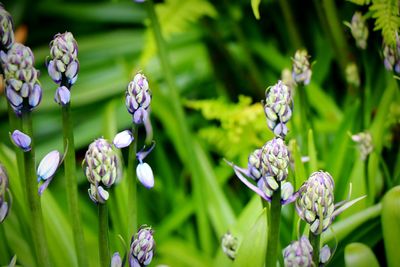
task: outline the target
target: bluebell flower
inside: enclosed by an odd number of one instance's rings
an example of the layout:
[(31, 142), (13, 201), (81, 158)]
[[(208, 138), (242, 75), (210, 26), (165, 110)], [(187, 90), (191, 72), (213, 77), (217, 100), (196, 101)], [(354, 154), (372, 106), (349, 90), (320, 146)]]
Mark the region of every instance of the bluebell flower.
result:
[(38, 182), (44, 181), (43, 182), (41, 186), (40, 186), (38, 191), (40, 196), (41, 195), (51, 182), (53, 178), (55, 173), (62, 162), (62, 157), (61, 153), (56, 150), (54, 150), (50, 152), (41, 160), (37, 169), (37, 176)]
[(68, 104), (70, 101), (70, 92), (67, 87), (63, 86), (60, 86), (56, 91), (54, 99), (56, 103), (57, 103), (64, 106)]
[(131, 144), (134, 139), (132, 132), (130, 130), (126, 130), (119, 133), (114, 137), (113, 142), (114, 146), (117, 148), (122, 148), (127, 147)]
[(29, 136), (22, 132), (18, 130), (15, 130), (11, 135), (11, 139), (16, 146), (20, 148), (25, 152), (27, 152), (31, 150), (31, 139)]

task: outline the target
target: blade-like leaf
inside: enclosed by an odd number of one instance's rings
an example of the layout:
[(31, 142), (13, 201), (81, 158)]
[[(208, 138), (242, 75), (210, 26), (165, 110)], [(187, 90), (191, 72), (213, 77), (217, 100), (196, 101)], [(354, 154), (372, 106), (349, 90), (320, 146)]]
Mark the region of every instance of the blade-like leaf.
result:
[(369, 247), (362, 243), (352, 243), (348, 245), (347, 245), (345, 249), (345, 262), (347, 267), (362, 267), (366, 266), (371, 267), (378, 267), (380, 266), (374, 254), (370, 248)]

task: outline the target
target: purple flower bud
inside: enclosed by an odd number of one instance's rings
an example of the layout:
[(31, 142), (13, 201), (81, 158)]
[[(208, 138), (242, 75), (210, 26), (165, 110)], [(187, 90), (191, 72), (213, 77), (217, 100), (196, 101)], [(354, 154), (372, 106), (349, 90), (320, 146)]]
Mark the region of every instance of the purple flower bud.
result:
[(145, 163), (139, 163), (136, 170), (136, 173), (139, 180), (145, 187), (149, 189), (153, 187), (154, 185), (154, 176), (151, 168), (148, 164), (144, 162)]
[(119, 253), (117, 252), (115, 252), (112, 257), (111, 262), (111, 267), (122, 267), (122, 261)]
[(56, 150), (49, 152), (41, 161), (37, 169), (37, 173), (38, 181), (42, 180), (46, 180), (52, 177), (55, 173), (61, 162), (61, 153)]
[(50, 76), (55, 83), (60, 83), (62, 79), (62, 74), (56, 69), (55, 62), (54, 60), (51, 60), (47, 66), (49, 76)]
[(320, 253), (320, 263), (324, 264), (328, 262), (331, 256), (331, 252), (329, 246), (327, 245), (325, 245), (321, 248)]
[(41, 87), (37, 84), (35, 84), (31, 93), (29, 96), (29, 104), (31, 108), (33, 108), (37, 106), (40, 102), (42, 97), (42, 92)]
[(67, 87), (63, 86), (60, 86), (56, 91), (54, 99), (56, 103), (63, 105), (63, 106), (69, 103), (70, 101), (70, 92)]
[(5, 169), (0, 163), (0, 224), (5, 219), (8, 214), (11, 205), (12, 199), (10, 192), (8, 188), (8, 177)]
[(31, 138), (29, 136), (18, 130), (15, 130), (11, 135), (11, 139), (16, 146), (20, 148), (25, 152), (27, 152), (31, 150), (31, 145), (30, 147), (31, 142)]
[(131, 131), (130, 130), (126, 130), (117, 134), (114, 138), (113, 143), (116, 148), (121, 148), (128, 147), (134, 139), (134, 138)]
[(11, 15), (6, 11), (2, 5), (1, 3), (0, 5), (0, 25), (1, 23), (0, 32), (0, 40), (1, 44), (5, 49), (9, 49), (14, 42), (13, 21)]

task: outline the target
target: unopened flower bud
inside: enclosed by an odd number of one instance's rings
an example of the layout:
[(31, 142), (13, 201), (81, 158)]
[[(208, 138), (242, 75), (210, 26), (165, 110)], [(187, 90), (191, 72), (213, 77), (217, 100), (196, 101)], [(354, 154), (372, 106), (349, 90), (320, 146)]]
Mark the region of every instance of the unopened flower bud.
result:
[(364, 160), (368, 157), (367, 156), (373, 151), (372, 135), (368, 132), (361, 132), (359, 133), (351, 136), (352, 140), (357, 143), (360, 154), (361, 159)]
[(309, 60), (309, 56), (306, 50), (297, 50), (292, 61), (293, 61), (292, 72), (292, 76), (295, 82), (298, 84), (308, 85), (311, 79), (312, 72)]
[(254, 152), (249, 155), (248, 162), (248, 170), (251, 178), (252, 178), (257, 181), (259, 179), (260, 179), (263, 173), (262, 167), (261, 164), (261, 154), (262, 150), (260, 149), (256, 149)]
[(18, 130), (14, 130), (14, 131), (11, 135), (11, 139), (16, 146), (20, 148), (25, 152), (27, 152), (31, 150), (31, 139), (29, 136), (22, 132)]
[(47, 66), (49, 75), (55, 83), (60, 84), (64, 78), (68, 88), (76, 82), (78, 74), (79, 69), (78, 52), (78, 46), (76, 41), (73, 36), (71, 32), (66, 32), (62, 34), (60, 33), (56, 34), (50, 44), (50, 49), (51, 59)]
[(358, 88), (360, 85), (360, 79), (357, 66), (354, 62), (347, 64), (345, 71), (347, 83), (354, 86)]
[(291, 267), (295, 266), (302, 267), (311, 267), (312, 265), (312, 259), (313, 249), (307, 237), (303, 236), (300, 240), (296, 241), (293, 242), (289, 245), (283, 250), (284, 264), (285, 267)]
[(113, 142), (114, 146), (117, 148), (121, 148), (128, 147), (134, 139), (132, 132), (130, 130), (126, 130), (119, 133), (114, 137)]
[(154, 185), (154, 176), (151, 167), (145, 162), (137, 164), (136, 173), (139, 180), (143, 185), (144, 186), (149, 189), (153, 187)]
[(111, 262), (111, 267), (122, 267), (122, 260), (119, 253), (117, 252), (115, 252), (112, 257)]
[(56, 91), (54, 99), (56, 103), (57, 103), (64, 106), (68, 104), (70, 101), (70, 92), (67, 87), (63, 86), (60, 86)]
[(153, 231), (150, 227), (142, 226), (138, 232), (132, 240), (129, 253), (129, 267), (143, 267), (149, 265), (151, 262), (153, 257), (155, 246), (155, 242), (153, 236)]
[(39, 191), (39, 195), (41, 195), (46, 188), (47, 188), (51, 181), (56, 171), (60, 165), (62, 161), (62, 158), (61, 153), (55, 150), (50, 152), (41, 160), (37, 169), (37, 176), (38, 182), (43, 181), (45, 182), (40, 186)]
[(4, 221), (4, 220), (8, 214), (11, 204), (11, 196), (10, 192), (8, 188), (8, 177), (4, 167), (0, 164), (0, 223)]
[(325, 264), (328, 262), (331, 256), (331, 252), (329, 247), (327, 246), (329, 245), (324, 245), (320, 250), (320, 263)]
[(126, 93), (126, 105), (128, 112), (132, 114), (133, 118), (133, 122), (136, 124), (142, 124), (148, 116), (148, 110), (150, 105), (151, 99), (151, 95), (147, 79), (142, 73), (137, 73), (134, 78), (129, 84)]
[(236, 256), (236, 254), (238, 247), (238, 242), (237, 238), (233, 236), (230, 232), (227, 232), (222, 238), (222, 240), (221, 245), (224, 253), (232, 260), (234, 260)]
[(284, 138), (287, 133), (287, 128), (286, 124), (292, 116), (292, 109), (293, 101), (291, 92), (290, 88), (280, 81), (272, 87), (270, 87), (266, 90), (266, 98), (264, 106), (264, 109), (267, 120), (267, 124), (270, 130), (274, 132), (275, 135)]
[(334, 215), (334, 183), (333, 179), (329, 173), (321, 171), (313, 173), (301, 187), (299, 190), (299, 197), (296, 202), (296, 209), (300, 217), (310, 225), (310, 230), (315, 234), (320, 234), (324, 231), (331, 225)]
[(6, 83), (6, 95), (8, 100), (16, 114), (20, 115), (22, 111), (30, 111), (40, 103), (42, 95), (42, 91), (38, 81), (38, 72), (34, 67), (34, 57), (30, 48), (18, 43), (14, 43), (7, 54), (1, 52), (1, 59), (3, 63)]
[(275, 180), (279, 182), (284, 180), (287, 178), (288, 174), (289, 158), (289, 154), (288, 149), (284, 142), (281, 138), (275, 138), (267, 142), (263, 147), (261, 155), (262, 162), (262, 166), (266, 176), (272, 176)]
[(0, 4), (0, 32), (1, 48), (0, 50), (9, 50), (14, 42), (13, 21), (11, 15), (6, 11), (1, 3)]
[(346, 25), (350, 28), (352, 36), (354, 37), (357, 46), (362, 49), (366, 49), (367, 45), (367, 41), (369, 33), (368, 28), (366, 24), (366, 22), (361, 13), (362, 12), (355, 12), (352, 18), (351, 23), (346, 23)]

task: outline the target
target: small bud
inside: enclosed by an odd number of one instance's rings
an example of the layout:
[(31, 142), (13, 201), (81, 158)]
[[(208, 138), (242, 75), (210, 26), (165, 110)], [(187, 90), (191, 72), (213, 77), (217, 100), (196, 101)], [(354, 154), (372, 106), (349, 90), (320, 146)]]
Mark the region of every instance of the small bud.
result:
[(0, 163), (0, 223), (4, 221), (4, 220), (7, 216), (10, 209), (11, 203), (11, 196), (10, 192), (8, 188), (8, 177), (5, 169)]
[(281, 203), (283, 204), (287, 204), (292, 202), (295, 201), (296, 197), (296, 195), (294, 195), (294, 190), (293, 186), (290, 182), (284, 181), (281, 186)]
[(360, 85), (360, 77), (359, 77), (357, 65), (353, 62), (347, 65), (345, 70), (346, 78), (347, 83), (354, 86), (358, 88)]
[(138, 232), (132, 240), (129, 253), (129, 267), (141, 267), (149, 265), (151, 262), (153, 257), (155, 246), (155, 242), (153, 236), (153, 230), (149, 227), (145, 226), (141, 226), (140, 230)]
[(311, 79), (312, 71), (311, 72), (311, 67), (309, 61), (309, 56), (306, 50), (297, 50), (294, 56), (294, 58), (292, 58), (293, 63), (292, 72), (292, 76), (295, 82), (298, 84), (308, 85)]
[(22, 132), (18, 130), (15, 130), (11, 135), (11, 139), (16, 146), (20, 148), (25, 152), (27, 152), (31, 150), (31, 145), (30, 147), (31, 142), (31, 138), (29, 136)]
[(113, 143), (116, 148), (121, 148), (128, 147), (134, 139), (132, 132), (130, 130), (126, 130), (117, 134), (114, 138)]
[(320, 250), (320, 263), (325, 264), (328, 262), (331, 256), (331, 252), (329, 247), (327, 246), (329, 245), (324, 245)]
[(144, 186), (149, 189), (153, 187), (154, 185), (154, 176), (151, 168), (147, 163), (143, 162), (138, 164), (136, 169), (136, 173), (139, 180), (143, 185)]
[(63, 106), (68, 104), (70, 101), (70, 92), (67, 87), (63, 86), (60, 86), (56, 91), (54, 99), (56, 103), (63, 105)]
[(5, 48), (6, 50), (10, 49), (10, 48), (14, 42), (13, 21), (11, 15), (6, 11), (1, 3), (0, 4), (0, 25), (1, 23), (0, 32), (0, 36), (1, 46)]
[(115, 252), (112, 257), (111, 262), (111, 267), (122, 267), (122, 260), (119, 253), (117, 252)]
[(37, 173), (38, 181), (42, 180), (46, 180), (52, 177), (55, 173), (61, 162), (61, 155), (58, 151), (54, 150), (54, 151), (49, 152), (41, 161), (37, 169)]
[(362, 49), (366, 49), (367, 45), (367, 41), (369, 33), (365, 20), (362, 15), (361, 12), (355, 12), (352, 18), (351, 23), (351, 24), (346, 22), (345, 24), (350, 28), (352, 36), (354, 37), (357, 46)]
[(361, 132), (359, 133), (351, 136), (352, 140), (357, 143), (359, 152), (360, 152), (360, 156), (362, 160), (365, 160), (368, 156), (373, 150), (372, 136), (371, 135), (369, 132)]
[(136, 124), (142, 124), (146, 119), (148, 115), (148, 110), (150, 105), (151, 99), (151, 95), (147, 79), (142, 73), (137, 73), (134, 78), (129, 84), (126, 93), (126, 105), (128, 112), (133, 115), (133, 122)]
[(222, 240), (221, 245), (224, 253), (232, 260), (234, 260), (236, 256), (236, 254), (238, 247), (238, 242), (237, 238), (233, 236), (230, 232), (227, 232), (222, 238)]
[(307, 237), (303, 236), (300, 240), (296, 241), (294, 241), (283, 250), (284, 264), (284, 266), (286, 266), (311, 267), (313, 263), (312, 264), (312, 259), (313, 249)]

